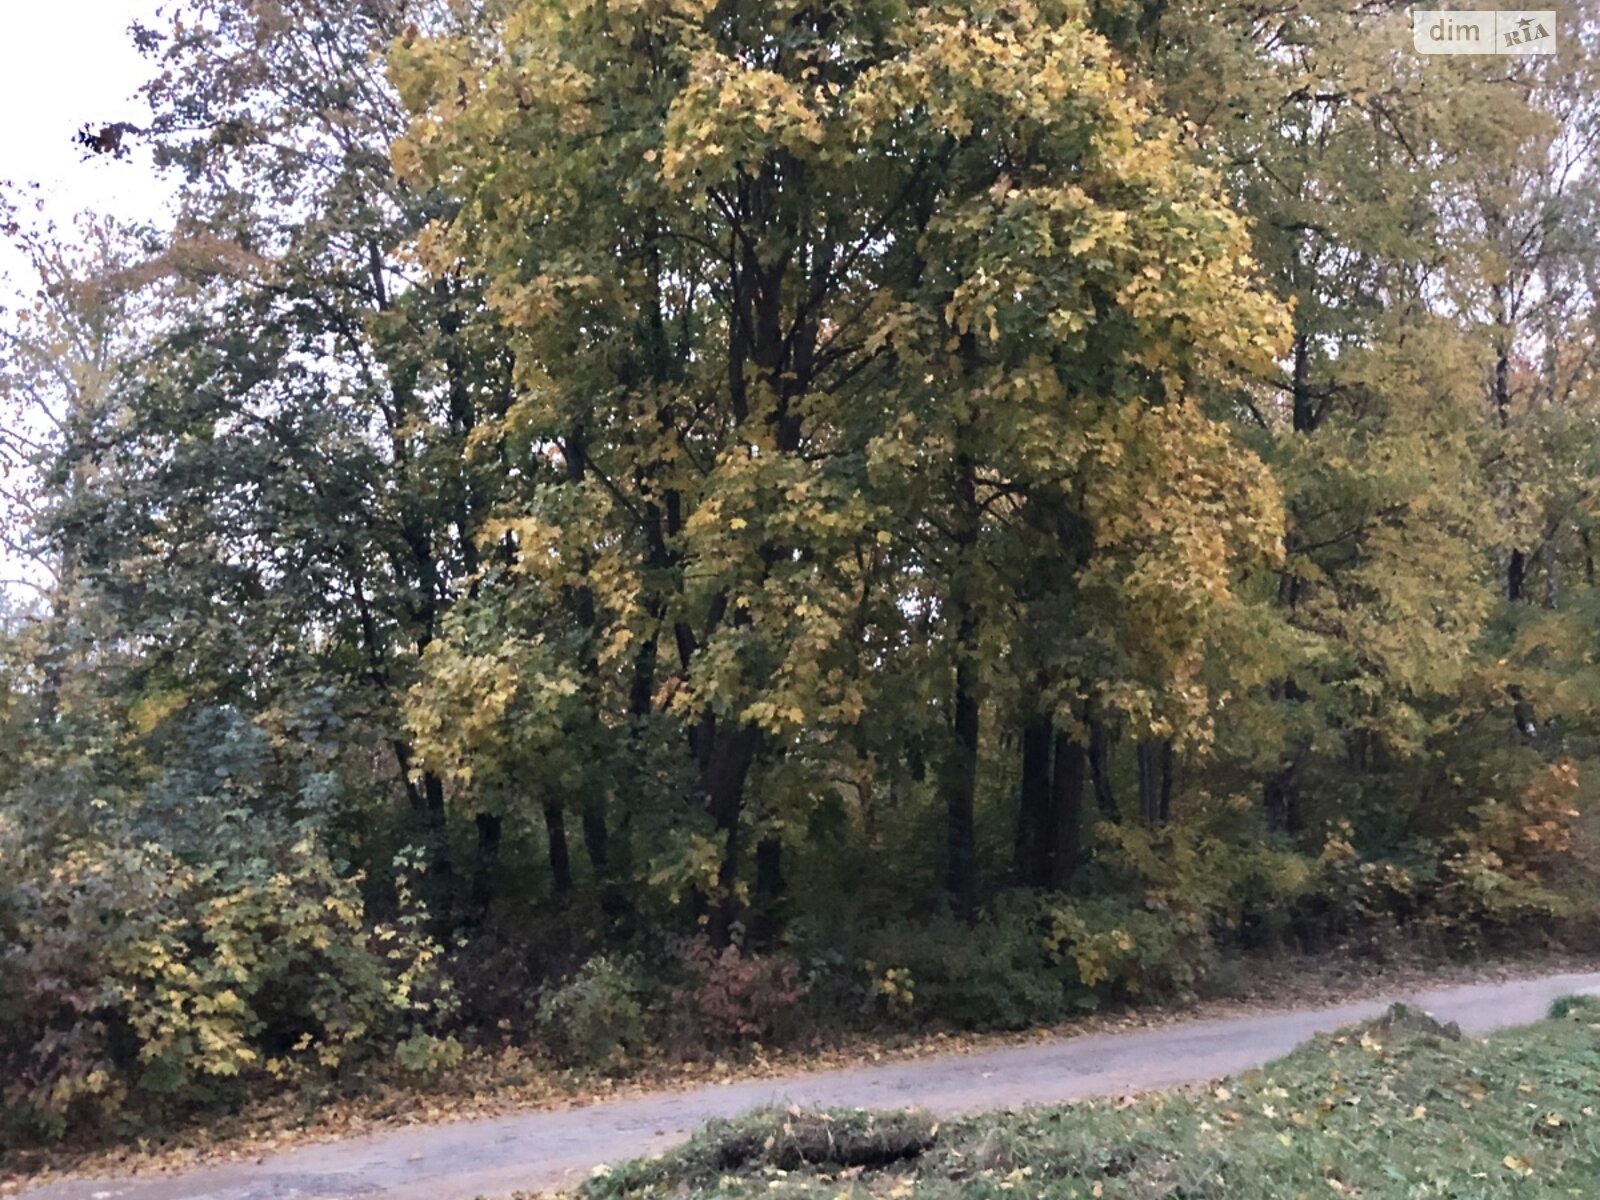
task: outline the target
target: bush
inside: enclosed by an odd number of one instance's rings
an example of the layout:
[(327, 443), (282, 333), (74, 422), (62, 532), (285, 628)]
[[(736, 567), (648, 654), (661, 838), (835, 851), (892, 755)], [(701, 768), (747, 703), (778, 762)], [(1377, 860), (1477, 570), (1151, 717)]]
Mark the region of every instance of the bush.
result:
[(1548, 867), (1571, 851), (1575, 824), (1581, 815), (1577, 803), (1580, 786), (1578, 766), (1568, 758), (1538, 769), (1519, 793), (1507, 800), (1486, 799), (1473, 807), (1474, 823), (1454, 838), (1442, 868), (1443, 883), (1436, 902), (1439, 919), (1459, 935), (1474, 939), (1478, 934), (1531, 920), (1545, 922), (1571, 913), (1572, 900), (1545, 884)]
[(868, 1004), (880, 1015), (902, 1021), (941, 1021), (971, 1029), (1020, 1029), (1053, 1022), (1075, 1007), (1091, 1009), (1108, 1000), (1190, 996), (1207, 976), (1219, 957), (1204, 920), (1176, 908), (1142, 906), (1124, 898), (1012, 894), (970, 926), (947, 914), (885, 927), (868, 936), (864, 963)]
[(1200, 936), (1247, 936), (1256, 941), (1282, 936), (1291, 904), (1313, 886), (1313, 868), (1305, 856), (1275, 845), (1265, 829), (1260, 805), (1248, 796), (1213, 797), (1204, 794), (1191, 798), (1178, 821), (1155, 828), (1133, 823), (1103, 823), (1097, 827), (1096, 892), (1125, 898), (1134, 909), (1165, 914), (1169, 923)]
[(1457, 950), (1478, 948), (1485, 938), (1533, 929), (1547, 934), (1576, 912), (1573, 890), (1557, 883), (1557, 865), (1570, 865), (1579, 809), (1579, 777), (1575, 763), (1563, 760), (1534, 769), (1524, 784), (1473, 803), (1468, 824), (1432, 839), (1417, 838), (1381, 857), (1365, 858), (1354, 848), (1352, 827), (1343, 821), (1333, 827), (1315, 867), (1314, 886), (1296, 909), (1300, 925), (1314, 940), (1333, 936), (1368, 953), (1383, 954), (1393, 942), (1429, 934)]
[(539, 1021), (558, 1057), (573, 1065), (619, 1070), (647, 1044), (647, 1030), (634, 963), (602, 954), (585, 962), (574, 975), (545, 994), (538, 1008)]
[(1065, 985), (1076, 1004), (1091, 1008), (1105, 998), (1190, 998), (1218, 959), (1215, 943), (1201, 918), (1169, 909), (1140, 909), (1112, 896), (1059, 901), (1047, 908), (1049, 927), (1044, 939), (1050, 961), (1066, 973)]
[(508, 1033), (525, 1032), (536, 1019), (538, 1002), (533, 950), (524, 938), (511, 937), (492, 927), (475, 930), (473, 936), (452, 947), (443, 967), (462, 1003), (461, 1022), (470, 1029)]
[(692, 1015), (699, 1034), (714, 1043), (753, 1039), (768, 1041), (784, 1035), (807, 991), (798, 962), (786, 954), (747, 955), (737, 943), (717, 951), (704, 936), (680, 942), (675, 950), (689, 980), (681, 995), (682, 1006)]
[(1025, 904), (987, 915), (970, 926), (947, 914), (885, 927), (869, 938), (865, 967), (870, 999), (882, 1014), (902, 1020), (941, 1021), (971, 1029), (1017, 1029), (1057, 1019), (1065, 1008), (1061, 974), (1048, 960), (1037, 912)]
[(1560, 996), (1551, 1003), (1548, 1014), (1550, 1019), (1559, 1020), (1573, 1020), (1588, 1023), (1600, 1016), (1600, 997), (1583, 994)]
[(1436, 854), (1429, 851), (1425, 843), (1418, 843), (1410, 861), (1364, 860), (1352, 844), (1352, 829), (1348, 822), (1338, 822), (1329, 832), (1319, 857), (1314, 861), (1312, 887), (1293, 905), (1293, 921), (1304, 943), (1313, 948), (1331, 943), (1375, 957), (1385, 957), (1401, 939), (1401, 926), (1417, 917), (1437, 881)]
[[(413, 939), (393, 932), (390, 951), (370, 947), (357, 887), (326, 854), (314, 827), (302, 823), (274, 848), (240, 837), (246, 852), (222, 861), (193, 864), (154, 844), (88, 843), (47, 855), (13, 835), (0, 842), (0, 859), (14, 884), (9, 896), (2, 995), (6, 1108), (34, 1131), (52, 1134), (131, 1116), (234, 1103), (246, 1079), (336, 1068), (372, 1050), (380, 1038), (415, 1023), (432, 1006)], [(389, 953), (407, 960), (392, 967)]]
[(409, 868), (397, 872), (401, 904), (396, 925), (374, 928), (367, 920), (357, 875), (331, 853), (324, 811), (331, 780), (280, 749), (262, 729), (227, 710), (206, 710), (185, 728), (183, 765), (145, 779), (128, 767), (28, 778), (0, 797), (0, 1096), (10, 1137), (25, 1138), (139, 1128), (195, 1111), (235, 1106), (249, 1086), (341, 1073), (405, 1040), (404, 1060), (432, 1070), (460, 1051), (437, 1032), (454, 999), (437, 969), (438, 951), (406, 886)]

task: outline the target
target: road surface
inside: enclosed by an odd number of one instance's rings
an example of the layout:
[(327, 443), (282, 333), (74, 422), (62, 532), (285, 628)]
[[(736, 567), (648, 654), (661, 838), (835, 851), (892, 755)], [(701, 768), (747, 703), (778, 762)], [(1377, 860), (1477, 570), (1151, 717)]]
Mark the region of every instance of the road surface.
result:
[[(587, 1107), (401, 1129), (350, 1140), (288, 1149), (257, 1162), (201, 1167), (181, 1174), (57, 1182), (21, 1192), (29, 1200), (461, 1200), (570, 1188), (598, 1164), (648, 1155), (680, 1141), (708, 1119), (733, 1117), (766, 1105), (897, 1109), (914, 1106), (944, 1116), (1198, 1083), (1259, 1066), (1323, 1031), (1380, 1014), (1387, 999), (1322, 1008), (1192, 1021), (1145, 1031), (1080, 1036), (1022, 1046), (729, 1084), (600, 1103)], [(1600, 972), (1485, 983), (1398, 996), (1474, 1034), (1539, 1020), (1558, 995), (1600, 992)]]

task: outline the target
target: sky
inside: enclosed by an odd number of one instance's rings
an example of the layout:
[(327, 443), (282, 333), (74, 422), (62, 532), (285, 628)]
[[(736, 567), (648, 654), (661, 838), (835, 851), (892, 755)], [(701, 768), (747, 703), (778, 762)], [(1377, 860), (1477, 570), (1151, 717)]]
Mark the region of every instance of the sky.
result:
[[(133, 95), (151, 70), (132, 45), (127, 29), (133, 19), (153, 20), (161, 0), (0, 0), (5, 9), (0, 39), (0, 179), (15, 184), (35, 182), (43, 185), (49, 218), (64, 224), (80, 210), (111, 211), (131, 219), (153, 219), (161, 213), (163, 190), (142, 162), (87, 161), (71, 139), (83, 124), (129, 119), (139, 123), (146, 112)], [(7, 272), (15, 269), (15, 259), (0, 259)]]
[[(131, 221), (160, 219), (165, 191), (145, 161), (86, 160), (72, 136), (83, 124), (128, 120), (141, 125), (148, 112), (133, 96), (151, 69), (135, 50), (127, 31), (133, 19), (153, 20), (161, 0), (0, 0), (0, 185), (39, 184), (45, 211), (35, 217), (69, 228), (74, 216), (84, 211), (109, 212)], [(0, 546), (0, 611), (8, 600), (24, 598), (45, 576), (39, 564)], [(0, 236), (0, 311), (25, 301), (35, 288), (23, 256)], [(25, 414), (9, 412), (7, 419), (21, 419)]]

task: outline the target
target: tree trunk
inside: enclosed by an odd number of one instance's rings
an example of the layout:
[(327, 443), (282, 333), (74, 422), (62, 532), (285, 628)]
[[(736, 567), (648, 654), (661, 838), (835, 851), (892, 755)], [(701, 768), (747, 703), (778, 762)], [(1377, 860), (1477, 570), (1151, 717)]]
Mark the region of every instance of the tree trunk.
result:
[[(1294, 832), (1299, 822), (1298, 775), (1309, 745), (1302, 745), (1296, 752), (1292, 762), (1276, 771), (1262, 783), (1262, 801), (1269, 828), (1280, 833)], [(1314, 407), (1309, 377), (1309, 340), (1306, 332), (1298, 332), (1293, 345), (1292, 385), (1293, 426), (1297, 435), (1310, 436), (1321, 420)], [(1286, 569), (1279, 575), (1278, 604), (1293, 613), (1302, 597), (1302, 579), (1294, 568), (1294, 560), (1300, 549), (1294, 527), (1297, 513), (1291, 512), (1290, 527), (1284, 538)], [(1282, 678), (1269, 685), (1269, 694), (1274, 701), (1287, 700), (1297, 702), (1306, 697), (1293, 678)]]
[(760, 945), (770, 945), (776, 941), (785, 926), (785, 883), (782, 864), (782, 842), (778, 837), (769, 835), (760, 839), (756, 845), (755, 911), (751, 932), (753, 941)]
[(606, 822), (603, 799), (598, 797), (586, 797), (581, 808), (581, 825), (586, 852), (597, 878), (604, 880), (609, 876), (609, 833)]
[[(598, 654), (595, 644), (597, 633), (597, 611), (593, 591), (586, 579), (592, 567), (591, 556), (586, 552), (580, 558), (580, 567), (585, 581), (572, 588), (569, 603), (584, 638), (580, 659), (580, 669), (585, 681), (585, 691), (592, 697), (595, 691), (599, 674)], [(603, 799), (587, 794), (581, 806), (581, 822), (585, 849), (597, 878), (604, 882), (609, 878), (608, 830)], [(586, 477), (588, 448), (585, 425), (579, 420), (569, 429), (563, 449), (568, 484), (582, 488)]]
[(1051, 784), (1052, 803), (1051, 807), (1055, 820), (1055, 851), (1051, 858), (1049, 876), (1046, 886), (1052, 890), (1066, 890), (1082, 860), (1082, 804), (1088, 756), (1084, 745), (1064, 732), (1056, 732), (1054, 739), (1054, 759)]
[(1052, 814), (1053, 800), (1051, 783), (1052, 723), (1049, 717), (1036, 715), (1025, 724), (1021, 741), (1021, 778), (1014, 853), (1013, 871), (1018, 883), (1025, 887), (1045, 887), (1049, 885), (1049, 861), (1055, 850)]
[(1300, 772), (1310, 747), (1303, 743), (1289, 764), (1269, 776), (1263, 787), (1263, 801), (1270, 829), (1275, 832), (1293, 835), (1299, 833), (1303, 826), (1300, 802)]
[[(942, 782), (945, 802), (947, 843), (946, 886), (954, 911), (964, 920), (974, 919), (977, 908), (977, 879), (975, 813), (980, 716), (975, 687), (976, 668), (968, 655), (963, 653), (956, 669), (952, 738), (945, 760)], [(962, 621), (963, 630), (975, 625), (975, 620)], [(969, 636), (961, 636), (960, 641), (970, 642)]]
[(1307, 336), (1303, 331), (1294, 338), (1292, 349), (1292, 418), (1294, 430), (1299, 433), (1308, 434), (1314, 431), (1318, 417), (1312, 403), (1313, 399), (1309, 384), (1309, 345)]
[(1172, 794), (1174, 786), (1175, 762), (1174, 746), (1171, 739), (1165, 739), (1162, 744), (1161, 757), (1161, 784), (1158, 816), (1161, 823), (1165, 823), (1170, 820)]
[(480, 916), (486, 913), (494, 897), (495, 876), (498, 869), (503, 828), (502, 818), (497, 814), (481, 811), (475, 815), (474, 821), (477, 832), (477, 851), (472, 883), (472, 898), (474, 907)]
[(1098, 808), (1105, 819), (1116, 821), (1120, 816), (1120, 810), (1115, 797), (1109, 764), (1110, 736), (1099, 721), (1090, 716), (1089, 721), (1090, 739), (1088, 749), (1089, 766)]
[(1138, 777), (1141, 815), (1148, 826), (1156, 826), (1166, 821), (1170, 810), (1172, 783), (1173, 753), (1171, 740), (1166, 739), (1148, 739), (1140, 742), (1137, 747)]
[(1158, 745), (1154, 740), (1142, 739), (1135, 746), (1140, 816), (1148, 827), (1157, 824), (1159, 813), (1159, 786)]
[[(954, 548), (949, 600), (949, 619), (953, 624), (953, 686), (950, 741), (942, 763), (940, 785), (946, 816), (946, 887), (954, 912), (964, 920), (974, 919), (977, 911), (977, 871), (975, 810), (980, 731), (978, 640), (981, 623), (972, 591), (981, 516), (977, 498), (976, 463), (964, 449), (958, 448), (955, 461)], [(975, 354), (969, 337), (965, 353)]]
[[(1497, 348), (1493, 388), (1494, 401), (1500, 427), (1504, 429), (1509, 427), (1511, 398), (1509, 341), (1507, 334)], [(1526, 556), (1522, 549), (1514, 547), (1509, 550), (1506, 569), (1506, 592), (1508, 600), (1515, 603), (1523, 599), (1528, 564)], [(1503, 288), (1498, 286), (1492, 289), (1496, 321), (1503, 326), (1508, 322), (1507, 301)], [(1516, 482), (1514, 476), (1511, 483), (1511, 504), (1514, 508), (1517, 492)]]
[(709, 905), (707, 933), (714, 947), (720, 950), (731, 944), (739, 914), (738, 881), (741, 846), (741, 821), (745, 786), (760, 740), (759, 731), (750, 726), (727, 727), (708, 711), (702, 719), (698, 746), (702, 779), (708, 808), (723, 842), (716, 895)]
[(542, 805), (548, 838), (548, 858), (552, 879), (552, 896), (558, 905), (564, 905), (572, 893), (573, 883), (563, 807), (558, 803), (547, 801)]
[(423, 779), (423, 807), (420, 814), (428, 826), (435, 828), (442, 826), (444, 822), (445, 805), (444, 790), (442, 778), (433, 772), (425, 772)]
[[(648, 783), (647, 732), (652, 710), (658, 652), (658, 638), (652, 636), (644, 640), (634, 658), (628, 693), (628, 723), (626, 761), (623, 768), (615, 829), (605, 828), (604, 857), (600, 902), (602, 913), (611, 923), (611, 932), (623, 941), (631, 936), (635, 926), (633, 899), (628, 883), (633, 873), (633, 849), (631, 835), (633, 805), (630, 798), (646, 794)], [(658, 616), (660, 611), (652, 608), (652, 614)]]
[(427, 834), (429, 866), (425, 896), (431, 911), (435, 933), (441, 935), (451, 927), (454, 919), (453, 911), (457, 901), (457, 884), (445, 822), (445, 801), (443, 779), (436, 774), (427, 771), (424, 775), (422, 794), (425, 808), (421, 815)]

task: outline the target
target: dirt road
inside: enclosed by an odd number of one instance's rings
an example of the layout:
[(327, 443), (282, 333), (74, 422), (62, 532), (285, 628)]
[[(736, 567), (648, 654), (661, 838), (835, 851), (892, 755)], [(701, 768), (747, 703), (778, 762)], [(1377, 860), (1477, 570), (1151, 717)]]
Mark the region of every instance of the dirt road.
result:
[[(604, 1103), (582, 1108), (415, 1128), (286, 1151), (256, 1163), (201, 1168), (181, 1175), (61, 1182), (22, 1192), (30, 1200), (347, 1200), (361, 1196), (387, 1200), (469, 1200), (571, 1186), (598, 1164), (650, 1154), (681, 1140), (706, 1119), (734, 1116), (765, 1105), (894, 1108), (913, 1106), (948, 1115), (1146, 1090), (1205, 1080), (1259, 1066), (1319, 1032), (1382, 1012), (1386, 1000), (1324, 1008), (1189, 1022), (1146, 1031), (1075, 1037), (1018, 1047), (717, 1086)], [(1474, 1034), (1538, 1020), (1554, 997), (1582, 992), (1600, 993), (1600, 972), (1477, 984), (1395, 997), (1412, 1002)]]

